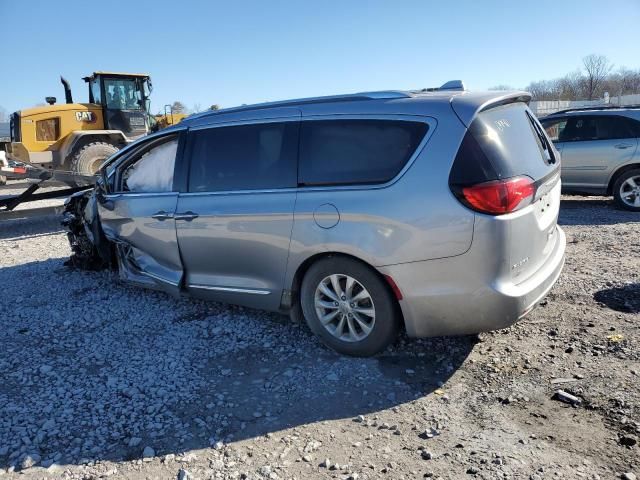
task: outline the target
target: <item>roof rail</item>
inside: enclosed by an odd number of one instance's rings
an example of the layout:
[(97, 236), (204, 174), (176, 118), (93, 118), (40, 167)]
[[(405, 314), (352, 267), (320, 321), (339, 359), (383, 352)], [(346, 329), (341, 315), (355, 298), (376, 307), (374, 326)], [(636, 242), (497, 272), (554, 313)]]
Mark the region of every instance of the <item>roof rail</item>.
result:
[(387, 91), (383, 91), (363, 92), (329, 96), (313, 97), (297, 99), (267, 102), (256, 104), (242, 105), (235, 107), (226, 108), (215, 111), (207, 111), (192, 115), (188, 118), (193, 119), (227, 113), (256, 110), (279, 107), (294, 107), (302, 105), (348, 101), (383, 99), (412, 98), (413, 96), (410, 92), (391, 90)]
[(358, 97), (363, 96), (372, 99), (382, 99), (405, 98), (411, 98), (413, 95), (409, 92), (403, 91), (392, 90), (388, 91), (380, 91), (364, 92), (346, 95), (344, 97)]
[(562, 114), (571, 112), (582, 111), (597, 110), (620, 109), (640, 109), (640, 104), (622, 105), (602, 104), (604, 105), (597, 105), (578, 107), (565, 109), (549, 114), (550, 115)]

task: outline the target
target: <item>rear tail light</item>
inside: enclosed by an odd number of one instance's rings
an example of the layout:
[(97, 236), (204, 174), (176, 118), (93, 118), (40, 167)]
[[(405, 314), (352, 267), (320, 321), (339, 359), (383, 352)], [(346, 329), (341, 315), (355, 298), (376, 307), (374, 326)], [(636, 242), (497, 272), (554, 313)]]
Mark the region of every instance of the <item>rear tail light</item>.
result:
[(533, 200), (536, 188), (534, 182), (530, 177), (523, 176), (508, 179), (485, 182), (462, 188), (460, 197), (468, 206), (477, 211), (484, 213), (496, 215), (504, 214), (516, 211), (530, 204)]

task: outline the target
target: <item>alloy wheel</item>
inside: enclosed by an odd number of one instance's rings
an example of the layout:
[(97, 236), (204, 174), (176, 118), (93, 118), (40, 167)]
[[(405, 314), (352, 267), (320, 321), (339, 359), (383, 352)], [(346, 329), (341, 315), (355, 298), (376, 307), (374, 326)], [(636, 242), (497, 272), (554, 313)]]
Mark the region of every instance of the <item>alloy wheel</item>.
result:
[(634, 176), (626, 179), (620, 186), (619, 192), (621, 200), (627, 205), (631, 207), (640, 207), (640, 176)]
[(314, 302), (316, 313), (321, 323), (329, 333), (342, 341), (353, 342), (360, 341), (367, 337), (374, 328), (375, 320), (375, 307), (372, 297), (365, 287), (353, 277), (343, 274), (333, 274), (324, 278), (316, 287)]

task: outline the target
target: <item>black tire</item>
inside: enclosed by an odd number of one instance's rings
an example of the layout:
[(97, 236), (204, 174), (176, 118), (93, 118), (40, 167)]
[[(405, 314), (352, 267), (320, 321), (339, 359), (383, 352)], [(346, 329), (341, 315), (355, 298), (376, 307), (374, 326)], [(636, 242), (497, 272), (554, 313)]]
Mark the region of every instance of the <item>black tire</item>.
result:
[[(387, 284), (381, 279), (380, 275), (364, 264), (354, 260), (342, 257), (328, 257), (318, 261), (311, 266), (303, 278), (300, 295), (300, 302), (305, 319), (309, 327), (322, 341), (325, 345), (342, 354), (353, 356), (370, 356), (382, 351), (396, 339), (399, 330), (400, 320), (399, 308)], [(315, 307), (315, 300), (316, 290), (322, 280), (334, 274), (350, 276), (358, 282), (367, 290), (375, 307), (375, 320), (371, 331), (361, 340), (346, 341), (335, 336), (322, 324)]]
[(75, 174), (92, 176), (96, 174), (100, 165), (110, 156), (119, 150), (119, 148), (111, 144), (104, 142), (93, 142), (85, 145), (76, 151), (71, 159), (70, 166), (71, 171)]
[[(640, 168), (639, 168), (626, 171), (619, 176), (615, 182), (613, 188), (613, 195), (616, 205), (620, 208), (632, 211), (640, 212), (640, 206), (629, 205), (622, 197), (621, 189), (624, 183), (629, 179), (633, 177), (640, 179)], [(640, 187), (640, 181), (636, 180), (636, 184)], [(640, 195), (640, 191), (637, 192), (636, 197)]]

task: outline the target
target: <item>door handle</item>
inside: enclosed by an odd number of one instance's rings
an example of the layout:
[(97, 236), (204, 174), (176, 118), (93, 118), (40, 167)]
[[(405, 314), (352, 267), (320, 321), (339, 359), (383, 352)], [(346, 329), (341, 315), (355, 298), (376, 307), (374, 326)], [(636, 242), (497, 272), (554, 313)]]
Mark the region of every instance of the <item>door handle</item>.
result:
[(632, 145), (627, 143), (620, 143), (622, 144), (617, 144), (616, 143), (615, 148), (620, 149), (626, 149), (632, 147)]
[(159, 211), (151, 216), (151, 218), (161, 221), (167, 220), (173, 218), (173, 214), (165, 212), (166, 211)]
[(198, 217), (199, 215), (191, 211), (187, 211), (183, 213), (176, 213), (174, 219), (179, 220), (191, 221)]

